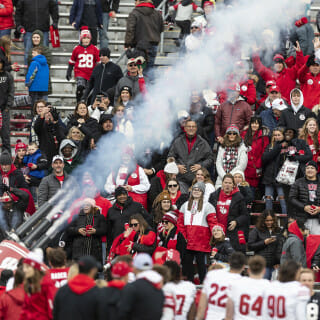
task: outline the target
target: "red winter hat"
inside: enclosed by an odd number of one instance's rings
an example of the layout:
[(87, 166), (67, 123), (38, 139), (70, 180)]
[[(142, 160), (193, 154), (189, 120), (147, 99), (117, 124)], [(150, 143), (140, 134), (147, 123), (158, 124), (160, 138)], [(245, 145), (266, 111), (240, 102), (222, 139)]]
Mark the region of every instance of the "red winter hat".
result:
[(225, 226), (219, 223), (218, 223), (214, 225), (212, 229), (212, 234), (214, 230), (217, 229), (221, 230), (225, 236)]
[(216, 4), (211, 1), (205, 1), (203, 7), (209, 6), (213, 6)]
[(112, 267), (111, 273), (113, 278), (120, 278), (126, 276), (128, 273), (133, 271), (133, 270), (126, 262), (122, 261), (118, 262)]
[(91, 34), (87, 26), (82, 26), (84, 27), (81, 27), (80, 37), (80, 41), (85, 37), (89, 38), (90, 39), (92, 38)]
[(240, 246), (242, 244), (246, 244), (245, 235), (244, 237), (244, 232), (241, 230), (239, 230), (238, 233), (238, 238)]
[(163, 216), (162, 221), (168, 221), (172, 223), (176, 226), (177, 224), (177, 217), (175, 213), (171, 211), (168, 212)]
[(273, 58), (273, 61), (277, 62), (281, 62), (284, 63), (285, 61), (284, 57), (280, 54), (276, 54)]
[(15, 152), (16, 154), (18, 150), (21, 149), (25, 149), (25, 150), (29, 147), (19, 139), (20, 140), (15, 141), (17, 142), (15, 146)]
[(308, 23), (308, 19), (305, 17), (301, 18), (301, 19), (296, 21), (295, 24), (297, 27), (301, 27), (303, 25)]

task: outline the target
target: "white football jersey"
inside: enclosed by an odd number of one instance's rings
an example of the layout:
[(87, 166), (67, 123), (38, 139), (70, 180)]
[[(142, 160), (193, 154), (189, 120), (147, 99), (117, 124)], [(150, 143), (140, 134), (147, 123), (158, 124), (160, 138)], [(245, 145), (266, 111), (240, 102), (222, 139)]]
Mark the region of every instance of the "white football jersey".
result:
[(239, 280), (234, 282), (229, 286), (228, 293), (229, 298), (233, 301), (234, 305), (234, 320), (254, 320), (261, 319), (265, 320), (262, 316), (264, 299), (264, 295), (267, 288), (270, 284), (269, 280), (261, 279), (255, 279), (247, 277), (243, 277), (243, 278)]
[(220, 320), (224, 319), (226, 311), (227, 294), (227, 290), (230, 284), (237, 280), (243, 278), (238, 274), (229, 272), (224, 269), (217, 270), (212, 270), (208, 272), (205, 279), (203, 284), (203, 288), (202, 292), (206, 294), (208, 301), (208, 307), (207, 312), (206, 319), (213, 319)]
[(284, 283), (277, 281), (273, 281), (267, 289), (265, 293), (265, 303), (263, 313), (264, 317), (262, 318), (265, 320), (273, 319), (288, 320), (306, 320), (306, 307), (310, 297), (310, 290), (296, 281), (288, 282)]
[(196, 292), (196, 286), (192, 283), (189, 281), (180, 281), (179, 283), (175, 283), (171, 282), (167, 283), (166, 286), (171, 289), (169, 290), (173, 293), (175, 301), (175, 320), (187, 320), (187, 316), (192, 304), (195, 300)]

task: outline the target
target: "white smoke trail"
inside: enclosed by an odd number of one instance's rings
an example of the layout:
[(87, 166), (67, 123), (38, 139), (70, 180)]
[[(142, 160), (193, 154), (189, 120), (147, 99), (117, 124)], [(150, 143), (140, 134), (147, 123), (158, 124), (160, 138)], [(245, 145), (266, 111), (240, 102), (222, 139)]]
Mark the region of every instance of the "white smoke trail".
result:
[[(192, 90), (200, 91), (209, 87), (213, 90), (219, 89), (226, 79), (227, 74), (231, 72), (235, 63), (242, 56), (249, 56), (251, 47), (257, 43), (261, 42), (262, 34), (265, 29), (271, 29), (275, 36), (275, 43), (281, 30), (285, 29), (302, 11), (302, 5), (300, 0), (245, 0), (236, 2), (234, 8), (223, 8), (214, 12), (212, 16), (213, 26), (215, 30), (213, 36), (205, 37), (199, 50), (180, 59), (175, 66), (164, 72), (159, 73), (155, 84), (148, 88), (148, 93), (145, 101), (135, 109), (134, 136), (134, 143), (137, 153), (141, 153), (146, 146), (157, 151), (161, 143), (169, 147), (173, 137), (172, 127), (175, 121), (177, 111), (183, 109), (189, 110), (190, 102), (190, 94)], [(120, 159), (122, 139), (108, 135), (99, 142), (98, 149), (90, 154), (84, 164), (75, 170), (73, 175), (79, 182), (82, 175), (85, 171), (89, 172), (98, 188), (102, 188), (105, 182), (106, 175), (112, 166), (118, 164)], [(56, 221), (50, 232), (62, 225), (62, 221), (68, 221), (67, 216), (60, 221)], [(70, 189), (63, 188), (57, 197), (63, 201), (65, 193)], [(269, 49), (266, 44), (262, 44), (262, 49)]]

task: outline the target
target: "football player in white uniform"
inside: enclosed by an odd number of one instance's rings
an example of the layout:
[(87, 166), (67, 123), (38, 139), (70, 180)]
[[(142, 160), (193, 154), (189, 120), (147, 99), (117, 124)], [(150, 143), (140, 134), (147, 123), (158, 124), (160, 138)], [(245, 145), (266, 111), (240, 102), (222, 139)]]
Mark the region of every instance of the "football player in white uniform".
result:
[(264, 319), (262, 316), (263, 309), (264, 295), (268, 285), (270, 285), (268, 280), (263, 279), (264, 273), (265, 275), (266, 262), (263, 257), (257, 255), (250, 258), (248, 263), (249, 267), (248, 271), (249, 277), (244, 277), (234, 282), (229, 286), (228, 293), (228, 299), (226, 309), (226, 315), (225, 320), (251, 320)]
[(166, 261), (164, 265), (168, 267), (170, 270), (171, 277), (170, 282), (166, 283), (166, 287), (170, 290), (174, 297), (175, 301), (175, 320), (181, 320), (194, 319), (196, 311), (195, 301), (196, 291), (196, 286), (192, 282), (188, 281), (181, 280), (181, 267), (174, 261)]
[(307, 303), (310, 298), (310, 290), (306, 287), (296, 281), (298, 273), (300, 270), (300, 265), (296, 262), (292, 260), (287, 260), (280, 266), (279, 273), (279, 281), (271, 282), (265, 293), (265, 303), (263, 311), (263, 320), (267, 320), (271, 319), (276, 320), (306, 320), (307, 308)]
[(234, 252), (230, 257), (229, 261), (230, 267), (230, 272), (224, 269), (218, 270), (212, 270), (208, 272), (204, 281), (203, 287), (198, 308), (196, 320), (209, 319), (213, 319), (220, 320), (224, 319), (225, 315), (225, 311), (227, 299), (227, 290), (228, 286), (236, 280), (241, 279), (240, 273), (243, 271), (245, 265), (246, 259), (243, 253), (239, 252)]
[(310, 300), (308, 301), (306, 309), (306, 316), (307, 320), (320, 320), (320, 292), (314, 292), (315, 275), (314, 271), (310, 269), (302, 269), (299, 273), (299, 279), (300, 283), (306, 286), (310, 290), (311, 294)]

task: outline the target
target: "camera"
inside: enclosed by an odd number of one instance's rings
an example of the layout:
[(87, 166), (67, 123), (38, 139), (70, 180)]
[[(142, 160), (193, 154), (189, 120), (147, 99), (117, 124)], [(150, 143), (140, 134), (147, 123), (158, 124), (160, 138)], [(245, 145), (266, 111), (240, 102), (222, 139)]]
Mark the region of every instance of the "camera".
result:
[(103, 95), (97, 95), (96, 97), (96, 101), (101, 103)]

